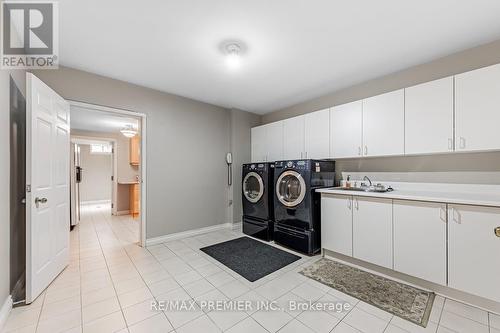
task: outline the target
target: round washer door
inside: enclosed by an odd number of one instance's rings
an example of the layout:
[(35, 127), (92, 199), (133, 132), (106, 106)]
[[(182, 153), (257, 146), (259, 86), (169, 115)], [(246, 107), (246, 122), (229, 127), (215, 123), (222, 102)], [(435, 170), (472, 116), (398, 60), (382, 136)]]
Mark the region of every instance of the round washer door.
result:
[(246, 199), (251, 203), (255, 203), (259, 201), (263, 195), (264, 191), (264, 186), (263, 181), (261, 176), (255, 172), (249, 172), (243, 180), (243, 193)]
[(305, 182), (302, 176), (298, 172), (291, 170), (289, 170), (282, 173), (278, 179), (276, 185), (276, 194), (279, 201), (284, 205), (288, 207), (294, 207), (300, 204), (303, 200), (305, 196), (306, 191), (306, 187)]

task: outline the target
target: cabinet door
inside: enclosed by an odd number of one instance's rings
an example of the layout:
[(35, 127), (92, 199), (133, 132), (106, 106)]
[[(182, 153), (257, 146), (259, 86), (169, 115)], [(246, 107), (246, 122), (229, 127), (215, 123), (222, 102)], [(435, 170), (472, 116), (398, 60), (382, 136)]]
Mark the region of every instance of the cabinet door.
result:
[(500, 122), (500, 64), (472, 71), (455, 76), (455, 108), (456, 150), (461, 151), (468, 151), (500, 149), (500, 132), (497, 127)]
[(305, 158), (304, 156), (305, 146), (304, 148), (305, 134), (304, 122), (305, 116), (299, 116), (284, 120), (284, 160), (298, 159)]
[(134, 166), (138, 166), (140, 163), (140, 137), (141, 136), (137, 135), (129, 139), (129, 163)]
[(495, 230), (500, 227), (500, 209), (483, 207), (459, 205), (448, 205), (448, 285), (453, 288), (500, 302), (500, 289), (498, 284), (500, 275), (500, 237), (495, 234)]
[(314, 159), (325, 159), (329, 157), (329, 152), (330, 134), (329, 109), (313, 112), (305, 115), (305, 158)]
[(328, 195), (322, 194), (321, 203), (321, 240), (322, 248), (340, 253), (348, 256), (352, 256), (352, 197), (343, 195)]
[(392, 255), (392, 200), (388, 199), (353, 197), (353, 257), (381, 266), (392, 269), (393, 268)]
[(400, 272), (421, 278), (442, 285), (446, 285), (446, 212), (446, 205), (439, 203), (432, 203), (394, 200), (393, 204), (394, 244), (394, 269)]
[(454, 150), (453, 139), (453, 76), (442, 79), (425, 83), (405, 89), (405, 154), (422, 154), (448, 152)]
[(366, 156), (404, 155), (404, 89), (399, 90), (376, 96), (363, 100), (363, 154)]
[(251, 159), (252, 163), (258, 162), (262, 162), (266, 161), (267, 156), (266, 155), (266, 143), (265, 145), (266, 137), (266, 126), (259, 126), (251, 129)]
[(356, 101), (351, 103), (336, 106), (330, 109), (330, 156), (333, 158), (349, 158), (361, 156), (362, 152), (362, 101)]
[(267, 161), (277, 161), (283, 159), (283, 122), (279, 121), (265, 125), (266, 129), (266, 133)]

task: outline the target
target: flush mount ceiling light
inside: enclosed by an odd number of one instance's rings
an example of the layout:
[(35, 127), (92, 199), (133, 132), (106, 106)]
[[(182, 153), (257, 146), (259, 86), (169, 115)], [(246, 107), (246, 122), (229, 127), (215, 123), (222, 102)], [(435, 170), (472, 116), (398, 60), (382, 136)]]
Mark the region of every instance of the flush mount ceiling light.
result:
[(240, 45), (236, 43), (230, 43), (225, 46), (226, 58), (226, 65), (231, 69), (236, 69), (240, 67), (241, 63), (241, 51), (242, 49)]
[(131, 125), (127, 125), (121, 130), (120, 131), (125, 137), (130, 138), (135, 137), (133, 136), (137, 135), (137, 130)]

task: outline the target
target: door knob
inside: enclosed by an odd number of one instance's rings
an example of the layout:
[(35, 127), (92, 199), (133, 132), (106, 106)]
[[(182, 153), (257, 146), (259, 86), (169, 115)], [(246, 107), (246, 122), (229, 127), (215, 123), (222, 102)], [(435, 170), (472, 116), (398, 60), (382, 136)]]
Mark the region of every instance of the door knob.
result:
[(44, 204), (47, 203), (48, 199), (47, 201), (47, 198), (42, 198), (36, 197), (35, 200), (35, 204), (38, 209), (40, 203)]
[(500, 237), (500, 227), (496, 227), (494, 230), (495, 235), (498, 237)]

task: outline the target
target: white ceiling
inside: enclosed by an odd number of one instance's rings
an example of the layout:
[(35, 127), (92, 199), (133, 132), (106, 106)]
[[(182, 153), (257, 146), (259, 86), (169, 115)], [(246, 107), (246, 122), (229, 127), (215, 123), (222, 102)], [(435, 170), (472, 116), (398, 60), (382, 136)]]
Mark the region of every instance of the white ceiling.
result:
[(96, 132), (113, 133), (119, 133), (125, 126), (130, 124), (136, 128), (138, 128), (138, 119), (133, 118), (118, 116), (111, 113), (93, 110), (76, 106), (71, 106), (70, 113), (70, 119), (71, 129), (72, 129)]
[[(344, 0), (175, 0), (145, 0), (141, 1), (119, 0), (62, 0), (60, 4), (60, 58), (63, 65), (80, 69), (222, 106), (238, 108), (262, 114), (322, 95), (364, 81), (500, 38), (500, 0), (461, 1), (457, 0), (423, 0), (417, 1), (383, 0), (348, 1)], [(223, 56), (219, 49), (220, 43), (227, 39), (244, 41), (247, 50), (239, 70), (231, 71), (225, 66)]]

